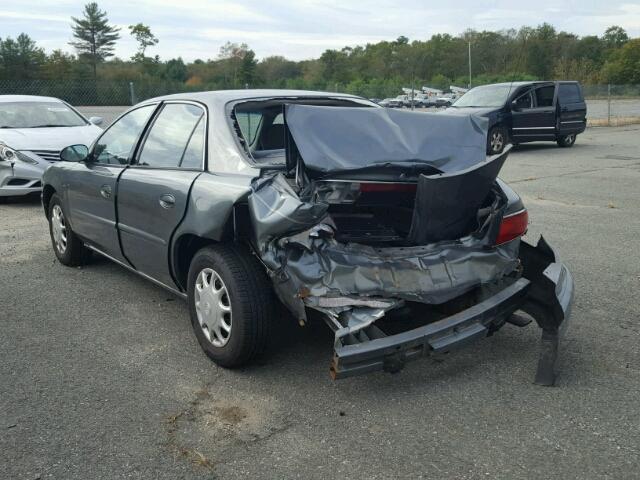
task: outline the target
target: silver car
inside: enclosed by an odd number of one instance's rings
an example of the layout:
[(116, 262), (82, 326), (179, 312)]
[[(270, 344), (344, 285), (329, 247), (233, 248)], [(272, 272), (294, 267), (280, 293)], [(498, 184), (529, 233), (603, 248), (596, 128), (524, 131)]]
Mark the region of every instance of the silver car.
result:
[(83, 144), (90, 145), (103, 130), (96, 125), (102, 124), (102, 118), (94, 117), (88, 120), (71, 106), (59, 99), (50, 97), (14, 95), (0, 96), (0, 197), (19, 196), (40, 192), (42, 187), (41, 180), (42, 174), (51, 163), (60, 160), (59, 154), (61, 149), (70, 144)]

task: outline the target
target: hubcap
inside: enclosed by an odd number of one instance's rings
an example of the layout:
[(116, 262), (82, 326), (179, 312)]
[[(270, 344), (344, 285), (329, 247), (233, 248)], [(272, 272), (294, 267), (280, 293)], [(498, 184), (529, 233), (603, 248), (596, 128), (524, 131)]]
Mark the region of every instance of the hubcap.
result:
[(504, 142), (503, 136), (501, 132), (494, 132), (492, 135), (490, 144), (493, 152), (497, 152), (501, 150), (503, 148)]
[(66, 225), (63, 212), (59, 205), (54, 205), (52, 212), (51, 221), (53, 237), (54, 242), (57, 249), (60, 254), (64, 254), (67, 247), (67, 236)]
[(575, 137), (572, 133), (571, 135), (567, 135), (565, 138), (565, 144), (570, 145), (573, 141)]
[(210, 268), (204, 268), (198, 275), (196, 279), (194, 296), (196, 312), (199, 324), (206, 338), (216, 347), (222, 347), (229, 341), (232, 325), (232, 312), (229, 294), (226, 286), (217, 272)]

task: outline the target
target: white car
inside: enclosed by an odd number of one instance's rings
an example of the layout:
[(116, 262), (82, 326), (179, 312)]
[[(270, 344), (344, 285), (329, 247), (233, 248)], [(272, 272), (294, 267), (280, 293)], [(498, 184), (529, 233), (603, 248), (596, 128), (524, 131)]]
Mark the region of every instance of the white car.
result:
[(19, 196), (38, 192), (42, 189), (41, 178), (43, 173), (50, 164), (60, 160), (59, 153), (66, 146), (73, 144), (82, 144), (90, 146), (102, 130), (98, 125), (102, 123), (102, 118), (94, 117), (87, 119), (71, 106), (59, 99), (50, 97), (19, 95), (0, 95), (0, 197)]

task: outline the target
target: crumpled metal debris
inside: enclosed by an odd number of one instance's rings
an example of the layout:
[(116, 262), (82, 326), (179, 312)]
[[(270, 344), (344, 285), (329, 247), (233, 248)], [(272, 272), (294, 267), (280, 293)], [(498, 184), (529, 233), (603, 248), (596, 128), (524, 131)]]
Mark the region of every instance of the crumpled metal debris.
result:
[(414, 301), (432, 304), (444, 303), (482, 284), (509, 274), (517, 267), (517, 243), (512, 242), (495, 248), (488, 248), (495, 233), (495, 225), (502, 218), (499, 211), (494, 212), (493, 222), (484, 226), (484, 230), (459, 239), (420, 246), (376, 248), (357, 243), (343, 244), (333, 239), (333, 229), (325, 204), (313, 204), (300, 200), (283, 176), (279, 174), (259, 181), (247, 201), (254, 220), (256, 246), (262, 260), (270, 270), (276, 292), (283, 303), (301, 320), (306, 320), (305, 306), (331, 313), (336, 318), (348, 308), (358, 315), (358, 309), (377, 309), (385, 299)]

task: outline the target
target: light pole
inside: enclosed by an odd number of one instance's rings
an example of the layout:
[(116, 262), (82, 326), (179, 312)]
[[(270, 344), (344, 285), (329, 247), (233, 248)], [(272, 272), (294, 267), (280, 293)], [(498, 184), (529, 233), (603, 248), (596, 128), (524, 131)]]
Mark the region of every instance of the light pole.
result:
[(471, 43), (469, 40), (468, 45), (468, 57), (469, 77), (469, 81), (468, 86), (469, 90), (471, 88), (472, 76), (471, 57)]

